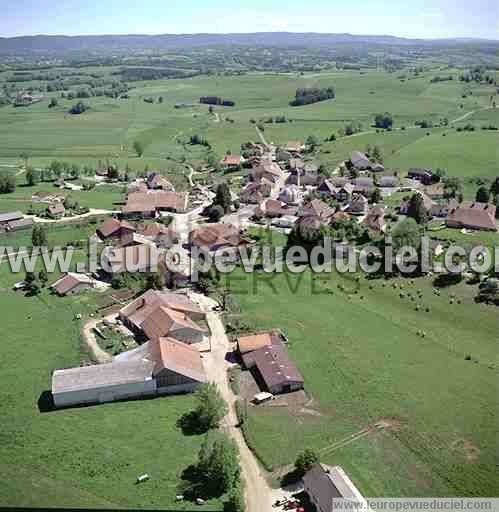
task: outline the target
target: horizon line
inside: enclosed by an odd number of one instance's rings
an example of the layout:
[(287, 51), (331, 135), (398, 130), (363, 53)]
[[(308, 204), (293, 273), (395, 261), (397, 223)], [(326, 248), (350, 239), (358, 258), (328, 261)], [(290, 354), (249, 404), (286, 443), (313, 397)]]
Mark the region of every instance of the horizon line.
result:
[(440, 37), (427, 37), (429, 38), (403, 36), (388, 34), (357, 34), (349, 32), (345, 32), (291, 31), (278, 31), (234, 32), (196, 32), (174, 33), (106, 33), (84, 34), (43, 33), (27, 34), (22, 34), (6, 36), (0, 35), (0, 39), (6, 40), (24, 38), (49, 37), (82, 38), (80, 37), (166, 37), (195, 36), (212, 36), (257, 35), (279, 34), (296, 35), (313, 35), (363, 37), (369, 37), (388, 38), (419, 41), (468, 41), (499, 42), (499, 38), (476, 37), (464, 36)]

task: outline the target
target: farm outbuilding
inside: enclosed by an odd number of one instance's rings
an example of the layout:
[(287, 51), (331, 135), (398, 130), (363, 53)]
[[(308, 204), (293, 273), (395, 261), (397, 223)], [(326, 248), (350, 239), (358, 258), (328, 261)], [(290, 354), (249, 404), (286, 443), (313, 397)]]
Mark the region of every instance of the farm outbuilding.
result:
[[(323, 512), (332, 512), (335, 508), (339, 509), (343, 499), (347, 500), (349, 505), (354, 509), (363, 510), (369, 510), (367, 502), (345, 472), (340, 466), (331, 467), (323, 464), (317, 463), (304, 475), (303, 480), (304, 491), (308, 494), (310, 500), (315, 506), (316, 510)], [(337, 507), (334, 504), (337, 499)]]
[(304, 380), (294, 363), (290, 360), (286, 349), (283, 343), (282, 336), (277, 332), (266, 332), (239, 338), (238, 343), (239, 353), (245, 368), (251, 370), (261, 388), (273, 394), (281, 394), (301, 390), (304, 386)]

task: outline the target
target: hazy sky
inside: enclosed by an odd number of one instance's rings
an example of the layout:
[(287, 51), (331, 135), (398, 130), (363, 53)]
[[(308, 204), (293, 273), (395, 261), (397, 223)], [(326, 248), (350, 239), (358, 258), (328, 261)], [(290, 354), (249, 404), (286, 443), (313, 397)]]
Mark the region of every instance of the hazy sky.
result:
[(498, 4), (496, 0), (364, 0), (150, 0), (0, 0), (2, 11), (0, 19), (0, 36), (43, 34), (119, 34), (132, 33), (151, 34), (208, 32), (212, 33), (273, 31), (349, 33), (358, 34), (383, 34), (422, 38), (465, 37), (498, 38)]

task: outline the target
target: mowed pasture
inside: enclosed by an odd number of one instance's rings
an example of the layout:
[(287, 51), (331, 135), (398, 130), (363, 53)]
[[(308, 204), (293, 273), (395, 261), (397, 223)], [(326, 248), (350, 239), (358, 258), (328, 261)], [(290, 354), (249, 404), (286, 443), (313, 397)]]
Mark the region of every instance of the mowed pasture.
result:
[[(351, 122), (359, 122), (367, 133), (358, 138), (346, 138), (331, 146), (330, 161), (337, 162), (337, 154), (343, 156), (342, 144), (363, 149), (364, 141), (383, 144), (386, 134), (376, 134), (371, 126), (376, 113), (391, 111), (395, 120), (395, 127), (413, 127), (416, 120), (426, 119), (436, 123), (443, 118), (453, 121), (471, 112), (476, 112), (469, 119), (480, 125), (490, 117), (481, 110), (490, 107), (495, 90), (489, 86), (461, 83), (456, 79), (450, 82), (430, 83), (434, 73), (424, 73), (418, 76), (402, 73), (339, 71), (319, 74), (271, 74), (257, 73), (240, 76), (214, 76), (132, 83), (129, 99), (91, 98), (82, 100), (92, 108), (80, 116), (66, 113), (77, 100), (60, 99), (57, 107), (48, 110), (48, 99), (57, 93), (48, 94), (45, 101), (26, 108), (0, 108), (0, 163), (17, 164), (21, 151), (30, 154), (33, 165), (46, 165), (55, 158), (83, 164), (109, 159), (123, 166), (127, 163), (134, 169), (143, 169), (145, 165), (164, 170), (170, 169), (180, 162), (200, 163), (204, 158), (204, 150), (184, 144), (191, 134), (198, 134), (208, 139), (219, 158), (227, 151), (238, 152), (243, 141), (258, 139), (254, 124), (250, 122), (283, 115), (293, 122), (265, 125), (265, 136), (268, 141), (280, 144), (290, 140), (304, 140), (311, 134), (322, 140)], [(386, 155), (388, 165), (413, 166), (462, 163), (456, 169), (456, 174), (467, 175), (466, 165), (471, 164), (470, 174), (476, 174), (475, 167), (480, 167), (490, 176), (495, 170), (491, 156), (496, 147), (492, 133), (474, 133), (476, 143), (463, 146), (422, 139), (423, 130), (415, 130), (422, 133), (402, 137), (403, 146), (414, 143), (413, 137), (421, 140), (407, 155), (397, 158)], [(336, 99), (301, 107), (288, 106), (297, 88), (335, 86)], [(217, 116), (209, 115), (207, 105), (199, 105), (199, 96), (214, 95), (235, 101), (235, 107), (216, 107)], [(145, 148), (144, 156), (138, 159), (133, 150), (133, 143), (138, 139)], [(433, 156), (433, 146), (442, 147), (440, 160)], [(175, 110), (174, 105), (180, 103), (194, 106)], [(470, 151), (477, 152), (471, 161), (465, 158)], [(155, 104), (145, 103), (143, 98), (154, 98)], [(163, 103), (156, 102), (161, 95)]]
[[(433, 293), (431, 279), (417, 279), (412, 286), (408, 280), (380, 281), (356, 280), (333, 273), (313, 279), (311, 271), (300, 275), (285, 274), (268, 276), (240, 274), (229, 284), (241, 305), (242, 319), (258, 329), (281, 328), (288, 335), (290, 357), (296, 362), (305, 379), (305, 387), (311, 399), (305, 406), (280, 407), (272, 406), (248, 407), (247, 431), (250, 444), (267, 467), (272, 467), (276, 478), (283, 475), (304, 447), (317, 449), (325, 463), (342, 465), (366, 496), (495, 496), (499, 491), (496, 469), (497, 316), (494, 309), (473, 303), (475, 288), (465, 284), (442, 290), (440, 297)], [(369, 432), (350, 442), (349, 437), (365, 429)], [(340, 283), (346, 288), (345, 293), (337, 287)], [(416, 297), (419, 289), (423, 298), (409, 298)], [(425, 337), (418, 335), (418, 331), (425, 331)], [(382, 421), (383, 429), (375, 428)]]

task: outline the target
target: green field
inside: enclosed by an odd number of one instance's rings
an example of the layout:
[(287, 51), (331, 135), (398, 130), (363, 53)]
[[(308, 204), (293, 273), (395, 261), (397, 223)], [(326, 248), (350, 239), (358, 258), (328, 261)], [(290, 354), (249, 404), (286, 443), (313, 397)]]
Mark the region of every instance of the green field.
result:
[[(302, 275), (259, 276), (261, 281), (255, 284), (255, 275), (242, 275), (230, 285), (241, 305), (241, 319), (258, 329), (281, 327), (290, 339), (289, 353), (305, 377), (305, 387), (312, 400), (303, 411), (278, 407), (249, 407), (247, 425), (249, 441), (265, 464), (282, 475), (281, 467), (289, 467), (300, 450), (308, 446), (319, 450), (323, 462), (343, 465), (365, 496), (496, 496), (499, 491), (496, 470), (496, 455), (497, 315), (493, 308), (474, 304), (475, 288), (465, 284), (443, 290), (440, 297), (433, 294), (431, 280), (422, 278), (411, 285), (407, 281), (373, 282), (362, 280), (357, 293), (355, 281), (335, 274), (313, 282), (308, 270)], [(387, 421), (392, 427), (380, 432), (374, 429), (370, 434), (336, 450), (327, 447), (381, 420)], [(414, 302), (399, 297), (400, 289), (391, 287), (393, 282), (404, 285), (406, 293), (422, 291), (424, 297)], [(450, 304), (450, 294), (457, 294), (461, 303)], [(351, 293), (341, 292), (336, 286), (343, 283)], [(416, 333), (422, 329), (427, 333), (424, 339)], [(415, 310), (416, 302), (422, 305), (420, 312)]]
[[(441, 130), (431, 130), (432, 136), (425, 138), (426, 130), (412, 129), (415, 121), (424, 119), (437, 123), (444, 117), (453, 122), (468, 113), (476, 112), (465, 120), (481, 127), (485, 122), (498, 124), (495, 110), (482, 110), (490, 107), (490, 97), (496, 93), (492, 86), (464, 84), (458, 81), (431, 83), (432, 73), (401, 79), (395, 74), (383, 72), (339, 71), (309, 75), (256, 73), (233, 77), (216, 76), (134, 83), (127, 99), (92, 98), (84, 100), (92, 109), (79, 116), (68, 115), (67, 110), (75, 101), (60, 99), (58, 107), (49, 110), (47, 106), (51, 93), (47, 94), (47, 100), (26, 108), (0, 108), (0, 164), (18, 164), (20, 152), (28, 152), (33, 165), (44, 166), (55, 158), (84, 164), (106, 159), (140, 170), (146, 165), (166, 171), (178, 170), (179, 162), (202, 163), (205, 151), (183, 143), (194, 133), (202, 135), (208, 140), (219, 157), (227, 151), (237, 152), (244, 141), (258, 139), (252, 120), (259, 121), (271, 116), (284, 115), (293, 122), (265, 125), (265, 137), (270, 142), (283, 143), (289, 140), (304, 140), (311, 134), (322, 140), (351, 122), (360, 122), (367, 134), (324, 145), (332, 153), (319, 156), (323, 160), (333, 162), (345, 157), (351, 149), (363, 149), (367, 143), (384, 146), (387, 165), (404, 169), (413, 166), (445, 166), (449, 173), (462, 176), (493, 175), (497, 173), (497, 139), (494, 133), (486, 132), (455, 134), (453, 128), (446, 129), (447, 137), (442, 137)], [(336, 88), (336, 99), (302, 107), (290, 107), (289, 103), (298, 87), (325, 87), (330, 85)], [(387, 110), (393, 114), (396, 128), (407, 126), (406, 133), (376, 134), (371, 127), (375, 114)], [(199, 96), (211, 94), (235, 101), (235, 108), (215, 108), (219, 116), (210, 115), (206, 106), (198, 104)], [(137, 139), (145, 146), (144, 156), (137, 159), (132, 146)], [(161, 95), (163, 103), (150, 104), (143, 101), (147, 96), (157, 100)], [(176, 103), (194, 104), (191, 108), (174, 109)], [(472, 91), (473, 95), (462, 96), (465, 91)]]

